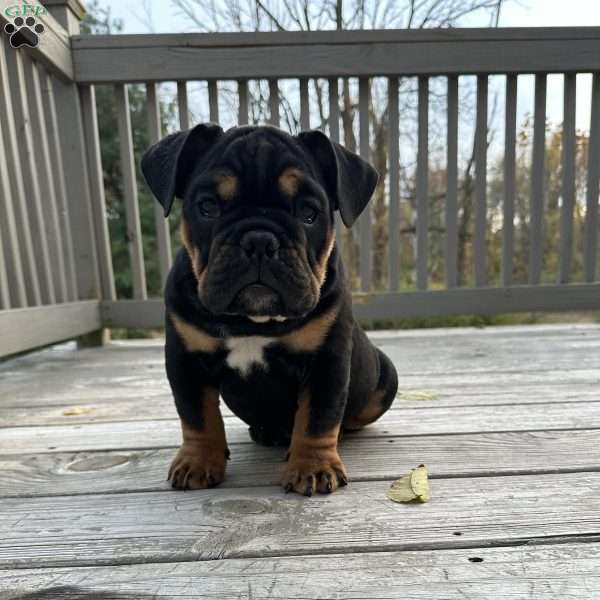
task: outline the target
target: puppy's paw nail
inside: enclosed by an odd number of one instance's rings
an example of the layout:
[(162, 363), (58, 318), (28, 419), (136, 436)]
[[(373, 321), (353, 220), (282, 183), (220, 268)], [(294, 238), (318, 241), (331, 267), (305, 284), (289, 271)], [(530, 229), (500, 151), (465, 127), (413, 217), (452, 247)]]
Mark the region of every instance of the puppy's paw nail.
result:
[(226, 463), (225, 452), (222, 448), (210, 449), (200, 452), (196, 449), (186, 448), (185, 443), (179, 450), (169, 471), (169, 478), (172, 488), (181, 490), (204, 489), (216, 486), (224, 480)]
[(329, 460), (315, 461), (313, 456), (307, 459), (303, 459), (292, 454), (286, 466), (283, 481), (283, 486), (286, 493), (292, 491), (309, 497), (316, 493), (330, 494), (340, 487), (346, 485), (347, 481), (343, 465), (336, 453), (336, 459), (329, 462)]

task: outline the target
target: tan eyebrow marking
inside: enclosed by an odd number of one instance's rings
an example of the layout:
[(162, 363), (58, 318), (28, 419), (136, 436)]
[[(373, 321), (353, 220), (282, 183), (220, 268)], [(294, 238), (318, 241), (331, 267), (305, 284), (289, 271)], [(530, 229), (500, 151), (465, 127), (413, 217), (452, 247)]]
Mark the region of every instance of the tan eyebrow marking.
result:
[(221, 174), (214, 177), (217, 184), (217, 192), (221, 199), (225, 201), (231, 200), (235, 195), (237, 190), (238, 182), (237, 178), (233, 175)]
[(295, 197), (298, 191), (300, 182), (303, 177), (302, 171), (294, 167), (287, 167), (278, 178), (278, 187), (282, 193), (291, 198)]

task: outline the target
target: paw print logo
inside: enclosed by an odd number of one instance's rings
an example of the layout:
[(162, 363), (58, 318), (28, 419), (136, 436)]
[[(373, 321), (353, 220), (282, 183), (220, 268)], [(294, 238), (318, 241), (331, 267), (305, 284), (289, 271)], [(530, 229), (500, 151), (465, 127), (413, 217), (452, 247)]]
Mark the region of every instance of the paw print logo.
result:
[(36, 22), (35, 18), (30, 16), (25, 19), (19, 16), (14, 19), (13, 23), (6, 23), (4, 30), (10, 37), (9, 41), (13, 48), (18, 48), (25, 45), (34, 48), (39, 44), (39, 35), (43, 34), (45, 30), (44, 25)]

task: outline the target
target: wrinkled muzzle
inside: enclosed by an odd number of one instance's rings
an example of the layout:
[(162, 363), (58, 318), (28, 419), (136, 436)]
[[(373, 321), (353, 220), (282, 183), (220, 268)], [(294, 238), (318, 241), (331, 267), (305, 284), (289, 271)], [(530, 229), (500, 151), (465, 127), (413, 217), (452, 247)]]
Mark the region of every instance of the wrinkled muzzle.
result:
[(282, 230), (270, 223), (249, 220), (247, 224), (239, 224), (231, 230), (215, 237), (211, 246), (208, 263), (198, 285), (199, 296), (206, 308), (215, 314), (243, 315), (260, 320), (267, 317), (280, 319), (304, 316), (315, 307), (319, 298), (319, 284), (310, 266), (305, 246), (305, 240), (291, 240)]

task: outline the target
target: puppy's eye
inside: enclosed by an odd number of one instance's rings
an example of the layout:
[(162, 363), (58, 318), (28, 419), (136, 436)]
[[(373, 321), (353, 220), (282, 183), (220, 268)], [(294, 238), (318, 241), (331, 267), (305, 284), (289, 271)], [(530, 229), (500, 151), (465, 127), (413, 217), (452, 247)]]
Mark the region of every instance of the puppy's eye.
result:
[(318, 212), (315, 208), (307, 204), (305, 204), (300, 210), (300, 216), (304, 223), (308, 224), (312, 224), (317, 218)]
[(221, 212), (220, 206), (217, 201), (213, 198), (208, 197), (200, 200), (198, 204), (198, 208), (200, 213), (203, 217), (210, 218), (216, 218), (220, 216)]

